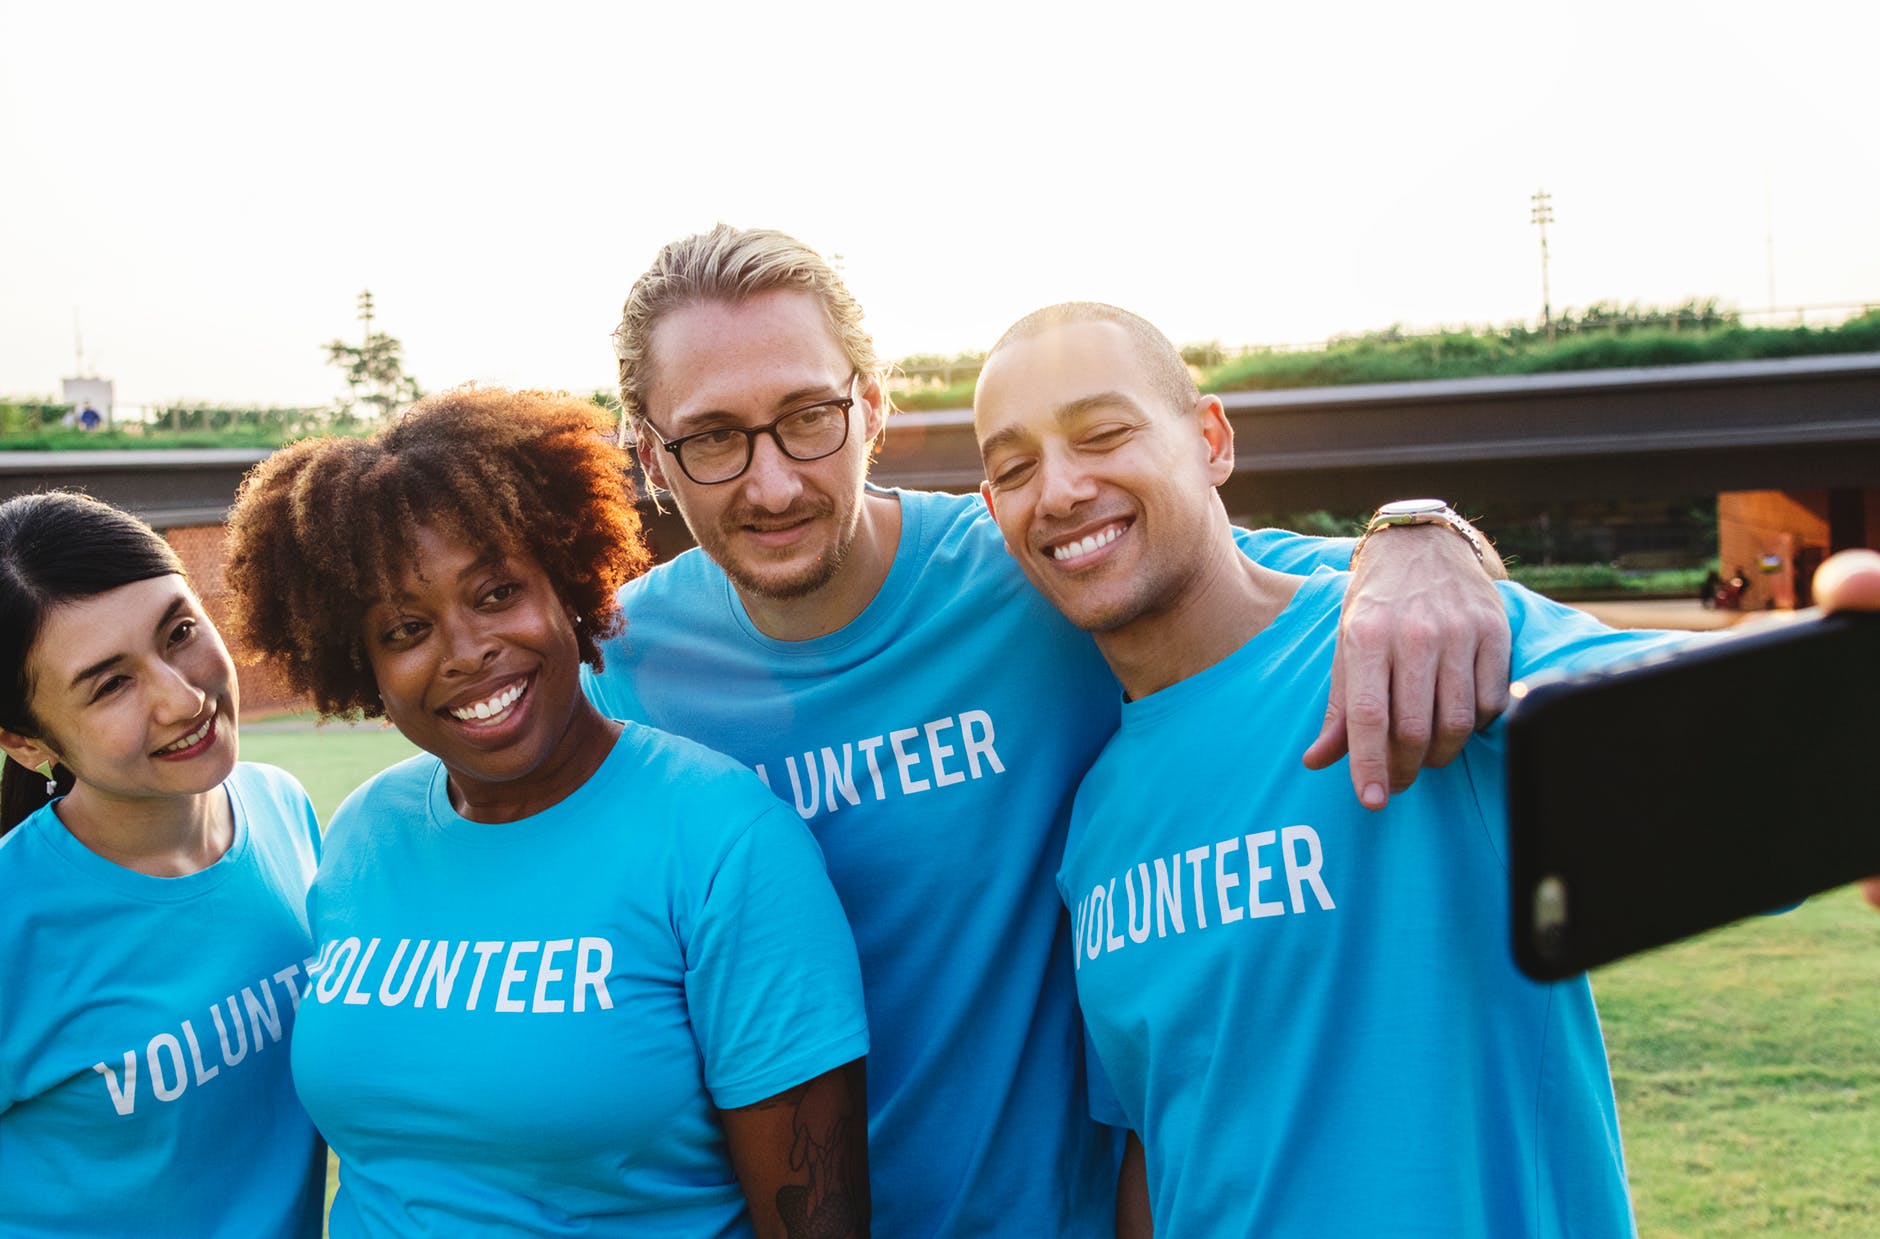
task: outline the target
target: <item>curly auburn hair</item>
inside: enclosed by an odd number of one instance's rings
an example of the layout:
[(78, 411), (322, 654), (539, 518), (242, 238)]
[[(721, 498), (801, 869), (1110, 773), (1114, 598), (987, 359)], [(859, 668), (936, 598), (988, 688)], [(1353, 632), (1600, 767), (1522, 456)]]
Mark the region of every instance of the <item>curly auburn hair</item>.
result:
[(362, 621), (372, 601), (392, 595), (414, 556), (413, 531), (422, 525), (480, 548), (531, 559), (542, 568), (560, 600), (580, 617), (574, 629), (582, 662), (601, 667), (600, 641), (619, 628), (618, 587), (649, 567), (624, 450), (614, 444), (612, 418), (588, 400), (547, 392), (465, 387), (422, 399), (397, 421), (366, 439), (327, 437), (298, 441), (267, 458), (244, 479), (228, 521), (228, 582), (233, 604), (228, 628), (250, 661), (269, 662), (326, 717), (369, 718), (383, 715), (377, 684), (364, 653)]

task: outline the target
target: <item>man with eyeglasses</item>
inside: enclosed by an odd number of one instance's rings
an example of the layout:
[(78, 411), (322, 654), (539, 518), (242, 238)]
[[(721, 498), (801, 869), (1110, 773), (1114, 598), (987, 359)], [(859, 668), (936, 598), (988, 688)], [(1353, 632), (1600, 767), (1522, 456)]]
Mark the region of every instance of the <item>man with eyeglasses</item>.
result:
[[(871, 1029), (868, 1081), (875, 1233), (890, 1237), (1095, 1236), (1112, 1233), (1120, 1140), (1085, 1114), (1081, 1042), (1062, 912), (1053, 887), (1073, 788), (1118, 722), (1119, 690), (1095, 646), (1030, 589), (977, 498), (880, 488), (866, 482), (869, 457), (889, 412), (881, 365), (853, 299), (821, 257), (782, 233), (723, 227), (667, 245), (630, 293), (616, 337), (624, 412), (650, 487), (671, 497), (700, 545), (623, 589), (628, 624), (587, 686), (603, 712), (676, 731), (741, 759), (812, 825), (857, 937)], [(1381, 536), (1346, 613), (1348, 628), (1395, 633), (1462, 630), (1444, 649), (1392, 654), (1392, 641), (1363, 640), (1349, 676), (1369, 727), (1352, 729), (1353, 777), (1364, 803), (1381, 808), (1391, 783), (1406, 785), (1428, 746), (1437, 765), (1452, 757), (1478, 719), (1477, 661), (1483, 713), (1500, 708), (1508, 636), (1499, 601), (1466, 541), (1443, 529)], [(1240, 535), (1242, 549), (1279, 570), (1346, 565), (1351, 545), (1268, 532)], [(1342, 752), (1344, 699), (1337, 700), (1310, 757), (1323, 766)], [(1406, 743), (1387, 752), (1383, 703), (1394, 681)], [(1103, 527), (1069, 548), (1129, 536)], [(1185, 771), (1143, 770), (1144, 781), (1183, 780)]]

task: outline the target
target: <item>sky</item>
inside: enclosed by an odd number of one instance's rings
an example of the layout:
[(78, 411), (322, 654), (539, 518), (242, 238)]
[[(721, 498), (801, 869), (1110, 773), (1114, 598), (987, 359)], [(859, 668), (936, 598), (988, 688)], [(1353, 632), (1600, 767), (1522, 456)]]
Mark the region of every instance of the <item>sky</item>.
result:
[(1870, 126), (1880, 5), (1868, 0), (1522, 3), (1148, 2), (843, 4), (419, 3), (340, 0), (314, 5), (0, 0), (0, 396), (50, 395), (78, 365), (116, 381), (119, 403), (324, 404), (342, 388), (320, 344), (357, 335), (361, 288), (427, 390), (467, 381), (594, 390), (614, 380), (609, 336), (628, 288), (665, 241), (723, 222), (788, 230), (839, 261), (885, 356), (983, 348), (1022, 313), (1064, 298), (1105, 299), (1145, 314), (1177, 342), (1298, 343), (1400, 323), (1410, 328), (1539, 320), (1541, 259), (1528, 196), (1552, 193), (1551, 298), (1556, 310), (1603, 300), (1668, 306), (1698, 296), (1756, 310), (1778, 306), (1880, 301), (1880, 159)]

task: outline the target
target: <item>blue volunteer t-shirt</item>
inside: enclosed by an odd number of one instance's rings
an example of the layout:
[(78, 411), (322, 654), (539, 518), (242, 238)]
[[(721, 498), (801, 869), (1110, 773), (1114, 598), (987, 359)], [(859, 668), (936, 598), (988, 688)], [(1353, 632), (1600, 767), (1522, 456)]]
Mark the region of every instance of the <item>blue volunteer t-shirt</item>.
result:
[[(1080, 787), (1058, 886), (1072, 917), (1077, 988), (1099, 1065), (1092, 1070), (1092, 1113), (1142, 1135), (1157, 1239), (1226, 1239), (1261, 1234), (1367, 1239), (1379, 1235), (1490, 1239), (1628, 1235), (1633, 1232), (1616, 1113), (1592, 995), (1586, 980), (1540, 985), (1517, 973), (1509, 946), (1502, 728), (1476, 735), (1449, 768), (1427, 770), (1380, 813), (1359, 807), (1343, 767), (1306, 773), (1296, 757), (1317, 731), (1314, 708), (1326, 695), (1345, 574), (1322, 571), (1305, 580), (1287, 610), (1234, 654), (1199, 674), (1123, 707), (1123, 725)], [(1504, 583), (1516, 676), (1605, 665), (1684, 642), (1686, 634), (1613, 632), (1581, 613)]]
[(183, 877), (156, 877), (128, 870), (93, 853), (64, 828), (54, 803), (29, 816), (0, 840), (0, 1189), (0, 1232), (8, 1236), (138, 1235), (161, 1239), (250, 1239), (258, 1235), (318, 1237), (324, 1184), (324, 1151), (293, 1091), (287, 1042), (302, 995), (311, 943), (303, 903), (319, 854), (319, 833), (307, 796), (288, 774), (270, 767), (238, 763), (224, 784), (234, 813), (232, 845), (213, 865)]
[(601, 767), (578, 791), (539, 815), (498, 825), (467, 821), (451, 808), (443, 765), (423, 754), (374, 777), (336, 812), (308, 905), (319, 952), (293, 1048), (294, 1080), (342, 1165), (330, 1226), (333, 1237), (431, 1235), (748, 1236), (752, 1231), (716, 1112), (761, 1101), (866, 1054), (867, 1040), (854, 947), (812, 837), (746, 770), (694, 743), (629, 723)]
[[(873, 1042), (867, 1068), (874, 1233), (900, 1239), (1111, 1235), (1118, 1142), (1085, 1114), (1081, 1039), (1058, 902), (1052, 887), (1075, 783), (1116, 726), (1118, 686), (1088, 637), (1068, 624), (1025, 580), (978, 497), (876, 489), (901, 503), (901, 541), (883, 588), (858, 617), (833, 634), (799, 643), (769, 639), (751, 623), (726, 576), (704, 553), (689, 551), (623, 588), (627, 629), (604, 647), (606, 670), (586, 684), (600, 710), (691, 736), (748, 764), (815, 832), (856, 936)], [(1351, 544), (1270, 532), (1239, 536), (1269, 567), (1309, 569), (1321, 557), (1347, 562)], [(1316, 728), (1322, 701), (1301, 709)]]

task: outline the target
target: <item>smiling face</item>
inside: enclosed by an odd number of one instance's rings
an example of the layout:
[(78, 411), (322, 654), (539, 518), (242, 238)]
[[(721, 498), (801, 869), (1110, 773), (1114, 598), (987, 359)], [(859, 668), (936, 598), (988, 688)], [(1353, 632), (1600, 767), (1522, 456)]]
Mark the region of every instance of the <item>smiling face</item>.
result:
[[(503, 821), (548, 807), (576, 789), (599, 762), (610, 736), (579, 688), (579, 652), (572, 619), (542, 569), (532, 559), (495, 553), (421, 524), (412, 538), (415, 557), (398, 583), (395, 596), (371, 605), (363, 620), (364, 647), (388, 718), (409, 741), (442, 760), (449, 772), (455, 802), (479, 806), (470, 816)], [(490, 805), (504, 806), (486, 817)]]
[[(791, 290), (772, 290), (739, 302), (705, 301), (670, 311), (651, 329), (651, 379), (645, 411), (654, 433), (640, 435), (636, 453), (655, 485), (670, 491), (693, 535), (744, 595), (774, 601), (800, 600), (835, 583), (854, 543), (861, 516), (869, 444), (883, 427), (884, 397), (874, 376), (857, 376), (814, 295)], [(733, 480), (704, 486), (688, 479), (660, 443), (718, 427), (757, 428), (795, 410), (852, 395), (848, 439), (837, 453), (814, 461), (792, 460), (768, 434), (755, 439), (749, 469)]]
[(1089, 631), (1104, 633), (1178, 605), (1225, 528), (1225, 515), (1214, 489), (1232, 472), (1232, 434), (1218, 399), (1200, 396), (1191, 408), (1174, 408), (1133, 338), (1115, 321), (1085, 320), (1054, 326), (1002, 345), (985, 364), (975, 397), (975, 424), (988, 479), (981, 488), (1011, 552), (1035, 586), (1074, 623)]
[(7, 750), (29, 767), (50, 759), (63, 763), (77, 775), (80, 796), (93, 806), (204, 793), (226, 780), (236, 760), (237, 681), (230, 657), (198, 599), (182, 576), (165, 575), (117, 587), (99, 595), (63, 604), (49, 612), (28, 658), (29, 707), (40, 734), (34, 738), (7, 736)]

